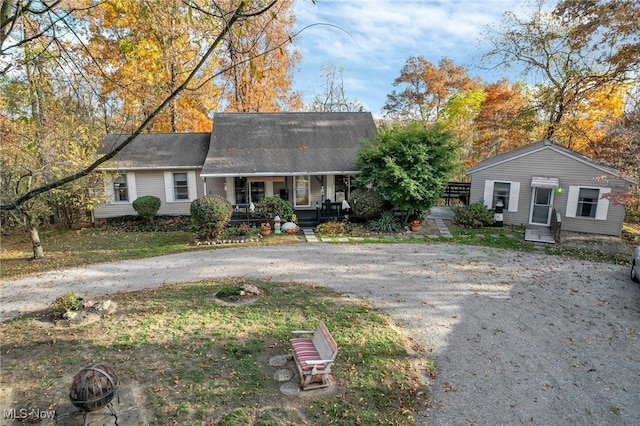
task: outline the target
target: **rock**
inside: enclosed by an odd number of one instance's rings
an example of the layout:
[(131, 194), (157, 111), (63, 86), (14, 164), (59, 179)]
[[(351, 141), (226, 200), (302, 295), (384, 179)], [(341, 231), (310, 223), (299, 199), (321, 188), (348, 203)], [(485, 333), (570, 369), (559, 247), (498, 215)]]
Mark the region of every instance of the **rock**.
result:
[(254, 295), (263, 296), (264, 292), (254, 285), (246, 284), (244, 285), (243, 285), (242, 289), (246, 294), (250, 295)]

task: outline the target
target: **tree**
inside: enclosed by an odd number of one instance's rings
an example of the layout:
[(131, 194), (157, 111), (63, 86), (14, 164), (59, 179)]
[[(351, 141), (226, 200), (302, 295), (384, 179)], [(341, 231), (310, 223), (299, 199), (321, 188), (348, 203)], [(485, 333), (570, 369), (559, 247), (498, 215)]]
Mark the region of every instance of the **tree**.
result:
[(342, 65), (338, 68), (334, 65), (321, 66), (321, 70), (324, 74), (323, 92), (315, 95), (314, 100), (310, 107), (310, 111), (327, 112), (356, 112), (364, 110), (364, 105), (354, 99), (347, 98), (344, 87), (344, 68)]
[[(28, 170), (20, 170), (20, 164), (10, 162), (22, 157), (4, 156), (2, 160), (10, 163), (11, 174), (3, 174), (2, 181), (0, 210), (37, 218), (39, 223), (43, 216), (32, 203), (40, 202), (49, 193), (88, 176), (98, 167), (116, 155), (142, 132), (147, 130), (169, 105), (183, 93), (197, 89), (200, 83), (215, 78), (237, 64), (231, 63), (225, 68), (215, 68), (215, 73), (203, 76), (209, 62), (215, 60), (215, 55), (232, 29), (269, 12), (278, 1), (252, 1), (238, 0), (202, 5), (194, 1), (181, 2), (188, 14), (211, 17), (217, 22), (208, 28), (209, 35), (201, 39), (195, 59), (180, 73), (171, 89), (147, 104), (144, 90), (133, 90), (140, 95), (138, 103), (144, 106), (142, 115), (131, 114), (134, 123), (127, 126), (128, 137), (107, 154), (87, 164), (64, 165), (69, 167), (55, 167), (50, 158), (61, 150), (73, 158), (73, 140), (83, 140), (71, 132), (49, 140), (56, 143), (44, 143), (45, 130), (57, 120), (49, 120), (42, 114), (45, 91), (55, 92), (42, 72), (34, 79), (35, 72), (42, 69), (41, 64), (51, 63), (57, 74), (67, 77), (67, 89), (71, 92), (79, 88), (88, 88), (90, 96), (75, 96), (76, 105), (94, 107), (95, 100), (100, 98), (101, 87), (96, 87), (90, 73), (94, 69), (107, 73), (111, 67), (104, 68), (88, 54), (78, 58), (78, 51), (90, 51), (85, 44), (91, 37), (91, 26), (87, 24), (86, 17), (102, 4), (88, 1), (68, 2), (56, 1), (24, 2), (17, 0), (5, 0), (0, 10), (0, 53), (9, 59), (2, 64), (2, 76), (24, 73), (26, 85), (29, 89), (30, 112), (23, 118), (10, 114), (5, 115), (7, 128), (26, 121), (34, 124), (26, 131), (17, 130), (14, 148), (35, 161), (28, 162)], [(87, 58), (91, 59), (92, 70), (84, 72)], [(96, 150), (87, 150), (90, 145), (77, 148), (85, 154)], [(118, 107), (123, 105), (123, 100), (108, 99)], [(64, 111), (66, 106), (52, 108), (53, 113)], [(87, 115), (92, 118), (96, 109), (89, 109)], [(109, 104), (104, 99), (100, 99), (100, 106)], [(76, 131), (81, 132), (81, 127), (72, 126)], [(97, 138), (90, 138), (93, 143), (97, 143)]]
[(527, 144), (538, 136), (537, 130), (538, 118), (537, 112), (530, 105), (530, 94), (527, 86), (522, 83), (509, 84), (508, 80), (504, 79), (494, 83), (485, 85), (484, 90), (485, 97), (474, 120), (475, 135), (473, 147), (466, 159), (468, 167), (479, 161)]
[(436, 205), (450, 175), (457, 167), (457, 148), (452, 135), (440, 125), (434, 125), (426, 128), (420, 123), (413, 123), (406, 126), (395, 126), (382, 128), (375, 139), (367, 141), (357, 155), (358, 168), (361, 172), (356, 179), (356, 185), (363, 187), (371, 187), (387, 197), (396, 208), (417, 212), (427, 210)]
[[(219, 29), (221, 23), (218, 16), (191, 9), (180, 0), (109, 0), (100, 3), (86, 13), (86, 20), (89, 26), (89, 39), (85, 47), (78, 50), (85, 63), (85, 72), (94, 83), (98, 92), (98, 100), (103, 108), (109, 111), (105, 118), (109, 122), (104, 131), (122, 130), (124, 123), (138, 123), (175, 90), (198, 62), (204, 45), (212, 41), (211, 29)], [(210, 79), (217, 66), (216, 61), (209, 61), (203, 65), (191, 84), (192, 89), (185, 90), (171, 99), (167, 106), (149, 125), (145, 131), (160, 132), (209, 131), (212, 126), (208, 111), (217, 109), (220, 91)]]
[(300, 59), (300, 53), (289, 45), (293, 36), (292, 30), (295, 17), (292, 12), (294, 0), (279, 0), (270, 13), (261, 14), (253, 19), (244, 21), (237, 32), (231, 32), (227, 35), (224, 49), (220, 51), (219, 59), (222, 67), (227, 70), (221, 75), (219, 86), (223, 88), (226, 102), (225, 111), (254, 112), (270, 112), (300, 110), (303, 104), (299, 93), (292, 93), (292, 70)]
[(635, 0), (561, 0), (553, 11), (563, 22), (572, 24), (571, 41), (581, 48), (593, 49), (597, 62), (610, 65), (621, 73), (636, 70), (640, 61), (640, 10), (640, 4)]
[(589, 99), (602, 88), (626, 84), (632, 77), (632, 63), (621, 66), (600, 59), (613, 56), (610, 45), (598, 43), (597, 31), (588, 35), (579, 35), (580, 22), (576, 23), (561, 19), (558, 15), (543, 10), (543, 2), (539, 1), (536, 9), (527, 20), (522, 19), (512, 12), (505, 12), (502, 26), (497, 32), (487, 32), (487, 38), (492, 44), (491, 50), (485, 54), (485, 59), (498, 61), (498, 65), (509, 66), (517, 64), (523, 67), (523, 75), (541, 77), (535, 93), (537, 111), (543, 116), (544, 128), (542, 136), (549, 139), (562, 135), (558, 143), (567, 144), (566, 135), (573, 133), (568, 119), (587, 104)]
[(447, 101), (437, 122), (442, 124), (451, 131), (462, 151), (461, 154), (462, 158), (467, 158), (473, 155), (473, 147), (476, 134), (476, 130), (474, 120), (478, 115), (482, 105), (486, 98), (486, 94), (482, 88), (478, 88), (465, 92), (454, 93)]
[(433, 122), (440, 117), (441, 112), (449, 98), (455, 93), (466, 92), (478, 87), (479, 82), (469, 77), (464, 67), (455, 65), (450, 59), (442, 58), (439, 62), (437, 67), (421, 56), (416, 57), (410, 56), (401, 71), (400, 75), (393, 83), (394, 87), (402, 87), (400, 92), (394, 91), (387, 96), (387, 101), (383, 108), (385, 115), (403, 120), (418, 120), (424, 123)]

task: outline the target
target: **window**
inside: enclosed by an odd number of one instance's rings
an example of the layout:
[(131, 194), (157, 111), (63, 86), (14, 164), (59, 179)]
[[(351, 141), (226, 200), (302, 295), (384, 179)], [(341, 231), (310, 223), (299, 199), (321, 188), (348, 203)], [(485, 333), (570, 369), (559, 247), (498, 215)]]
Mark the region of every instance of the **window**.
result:
[(174, 200), (188, 200), (189, 198), (188, 182), (187, 177), (187, 173), (173, 173), (174, 195)]
[(504, 207), (507, 208), (509, 205), (509, 197), (511, 186), (511, 184), (507, 182), (495, 182), (493, 190), (492, 206), (496, 206), (498, 199), (502, 199)]
[(579, 192), (576, 215), (578, 217), (586, 217), (595, 218), (596, 214), (600, 190), (592, 188), (580, 188)]
[(336, 202), (340, 202), (348, 198), (349, 194), (350, 184), (350, 180), (349, 176), (343, 175), (335, 175), (334, 185), (335, 185)]
[(164, 185), (166, 201), (168, 203), (179, 202), (181, 203), (195, 200), (197, 197), (197, 189), (196, 174), (194, 171), (182, 172), (172, 172), (166, 171), (164, 174)]
[(114, 202), (129, 202), (129, 191), (128, 191), (126, 175), (122, 174), (116, 177), (113, 181), (113, 186)]
[(520, 182), (514, 181), (503, 181), (485, 180), (484, 185), (483, 201), (489, 209), (494, 209), (498, 199), (503, 199), (505, 212), (517, 212), (518, 210), (520, 187)]
[(308, 176), (296, 176), (294, 180), (295, 202), (295, 206), (301, 207), (304, 206), (310, 206), (310, 182)]
[(246, 178), (235, 177), (234, 180), (235, 200), (236, 204), (243, 204), (248, 202), (246, 194)]
[[(248, 188), (247, 187), (247, 178), (239, 178), (234, 178), (235, 200), (235, 204), (243, 204), (251, 202), (255, 203), (265, 197), (265, 181), (253, 181), (249, 177)], [(250, 196), (247, 199), (247, 189)]]
[(569, 189), (567, 198), (566, 217), (575, 218), (593, 219), (598, 220), (607, 220), (609, 205), (609, 199), (602, 196), (611, 192), (611, 188), (597, 187), (591, 187), (569, 186)]

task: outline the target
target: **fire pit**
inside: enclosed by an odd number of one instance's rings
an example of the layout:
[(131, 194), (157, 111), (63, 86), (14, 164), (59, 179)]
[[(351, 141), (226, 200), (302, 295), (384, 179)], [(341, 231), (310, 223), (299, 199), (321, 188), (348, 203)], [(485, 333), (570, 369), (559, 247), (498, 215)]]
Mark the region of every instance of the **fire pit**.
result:
[(95, 364), (81, 370), (74, 378), (70, 390), (69, 397), (72, 404), (81, 410), (87, 412), (96, 410), (108, 405), (114, 396), (118, 386), (118, 380), (114, 371), (108, 366), (104, 364)]

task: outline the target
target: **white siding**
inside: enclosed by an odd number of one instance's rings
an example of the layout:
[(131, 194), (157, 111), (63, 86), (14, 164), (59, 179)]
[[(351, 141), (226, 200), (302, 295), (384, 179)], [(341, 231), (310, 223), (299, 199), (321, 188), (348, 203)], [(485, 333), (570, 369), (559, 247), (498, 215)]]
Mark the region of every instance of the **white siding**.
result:
[[(191, 200), (182, 200), (176, 203), (173, 199), (173, 181), (172, 172), (158, 171), (137, 171), (127, 173), (127, 182), (129, 187), (133, 181), (134, 186), (134, 190), (129, 192), (130, 198), (130, 202), (141, 196), (150, 195), (158, 197), (161, 201), (161, 206), (158, 212), (159, 215), (190, 215), (190, 210)], [(106, 203), (96, 206), (94, 213), (94, 217), (98, 219), (128, 215), (137, 215), (130, 203)], [(189, 195), (190, 199), (195, 199), (204, 195), (204, 190), (203, 185), (198, 185), (199, 171), (181, 171), (188, 173)], [(166, 184), (167, 173), (170, 179), (170, 185)], [(165, 188), (170, 188), (170, 192)]]
[[(562, 229), (567, 231), (591, 233), (617, 236), (621, 234), (622, 224), (624, 217), (624, 207), (609, 203), (608, 208), (604, 207), (608, 200), (602, 200), (602, 208), (598, 214), (598, 220), (582, 218), (566, 217), (570, 186), (585, 187), (596, 187), (602, 189), (613, 188), (617, 191), (627, 191), (628, 183), (613, 176), (607, 176), (604, 180), (602, 171), (576, 160), (548, 149), (519, 158), (473, 173), (472, 178), (470, 202), (476, 202), (485, 199), (485, 181), (520, 182), (519, 208), (517, 212), (510, 211), (504, 212), (504, 224), (524, 225), (528, 224), (532, 193), (531, 188), (531, 180), (534, 175), (559, 178), (560, 187), (554, 197), (554, 208), (562, 214)], [(602, 215), (606, 209), (606, 220)]]

